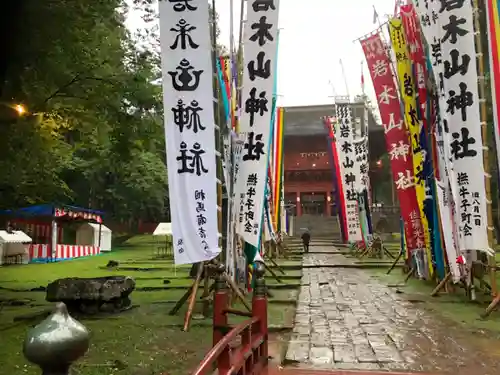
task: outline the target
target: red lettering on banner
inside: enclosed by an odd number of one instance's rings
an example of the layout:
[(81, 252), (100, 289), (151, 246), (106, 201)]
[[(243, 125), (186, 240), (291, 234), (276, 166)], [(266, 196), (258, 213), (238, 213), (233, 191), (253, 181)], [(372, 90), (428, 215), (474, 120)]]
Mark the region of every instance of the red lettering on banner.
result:
[[(384, 127), (387, 150), (393, 150), (394, 146), (398, 146), (402, 152), (410, 149), (408, 130), (404, 124), (399, 101), (397, 97), (396, 85), (390, 67), (390, 61), (379, 34), (377, 34), (361, 41), (361, 43), (371, 75), (379, 107), (381, 119)], [(405, 233), (407, 245), (407, 251), (424, 248), (424, 238), (420, 218), (420, 211), (417, 203), (412, 158), (401, 157), (399, 150), (397, 157), (393, 154), (391, 158), (391, 166), (393, 178), (401, 208), (401, 213), (405, 226)], [(386, 66), (387, 73), (383, 73)]]

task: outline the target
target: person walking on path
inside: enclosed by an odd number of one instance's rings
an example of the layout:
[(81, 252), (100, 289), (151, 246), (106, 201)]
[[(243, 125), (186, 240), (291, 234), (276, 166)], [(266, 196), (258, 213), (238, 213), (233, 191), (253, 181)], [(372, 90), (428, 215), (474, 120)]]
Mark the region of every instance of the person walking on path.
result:
[(311, 237), (311, 236), (308, 229), (306, 229), (306, 231), (302, 234), (301, 238), (303, 243), (304, 251), (304, 252), (308, 253), (309, 251), (309, 245)]

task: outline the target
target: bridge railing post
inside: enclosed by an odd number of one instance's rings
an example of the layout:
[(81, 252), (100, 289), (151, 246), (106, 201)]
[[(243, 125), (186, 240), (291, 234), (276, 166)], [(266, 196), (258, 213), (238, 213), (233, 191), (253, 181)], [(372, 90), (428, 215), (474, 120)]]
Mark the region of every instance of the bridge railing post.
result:
[(268, 340), (267, 299), (267, 289), (264, 276), (265, 274), (265, 265), (261, 262), (257, 262), (254, 271), (255, 280), (253, 297), (252, 302), (252, 315), (259, 318), (258, 325), (258, 333), (262, 334), (264, 339), (261, 352), (261, 356), (267, 361), (268, 355)]
[(55, 308), (54, 312), (46, 319), (29, 331), (25, 340), (23, 351), (26, 358), (31, 362), (39, 366), (42, 371), (42, 375), (68, 375), (72, 364), (87, 352), (89, 345), (89, 334), (88, 329), (70, 316), (65, 303), (58, 303)]
[(228, 324), (228, 319), (227, 315), (225, 311), (228, 306), (228, 289), (223, 274), (226, 268), (221, 264), (216, 267), (215, 291), (214, 295), (213, 316), (213, 347), (224, 337), (225, 333), (225, 329)]

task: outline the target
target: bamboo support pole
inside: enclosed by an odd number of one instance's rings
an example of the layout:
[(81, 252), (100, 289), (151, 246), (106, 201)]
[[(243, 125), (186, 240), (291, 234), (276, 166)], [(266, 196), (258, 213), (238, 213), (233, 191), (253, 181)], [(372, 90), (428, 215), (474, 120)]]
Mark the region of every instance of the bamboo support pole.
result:
[[(484, 53), (482, 49), (479, 7), (479, 0), (473, 0), (474, 16), (474, 23), (478, 70), (479, 78), (479, 83), (478, 88), (480, 104), (480, 113), (483, 147), (483, 160), (485, 175), (485, 186), (487, 205), (487, 220), (488, 242), (490, 249), (494, 249), (493, 242), (494, 242), (493, 235), (492, 205), (491, 194), (491, 176), (489, 173), (489, 161), (490, 159), (488, 146), (487, 113), (485, 79), (485, 65), (484, 61), (485, 57)], [(494, 255), (488, 257), (488, 264), (492, 296), (496, 297), (497, 293), (496, 272), (496, 260)]]

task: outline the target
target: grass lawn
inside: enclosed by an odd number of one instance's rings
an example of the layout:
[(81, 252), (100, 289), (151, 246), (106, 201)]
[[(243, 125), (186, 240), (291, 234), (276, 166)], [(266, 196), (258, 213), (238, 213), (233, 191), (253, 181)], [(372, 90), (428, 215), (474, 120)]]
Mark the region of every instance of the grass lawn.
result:
[[(90, 375), (149, 375), (165, 373), (171, 375), (186, 374), (197, 365), (211, 346), (211, 319), (193, 320), (189, 332), (182, 332), (179, 327), (183, 324), (186, 305), (175, 317), (167, 314), (176, 302), (184, 293), (186, 289), (169, 289), (149, 291), (140, 291), (145, 287), (166, 288), (184, 286), (189, 287), (193, 281), (188, 276), (189, 266), (175, 267), (170, 260), (152, 260), (155, 241), (149, 236), (137, 236), (129, 240), (113, 252), (93, 257), (50, 264), (35, 264), (16, 266), (0, 267), (0, 362), (4, 373), (38, 375), (41, 371), (27, 363), (22, 354), (22, 344), (27, 330), (39, 321), (14, 321), (14, 317), (43, 310), (53, 305), (45, 301), (45, 292), (24, 291), (46, 285), (55, 279), (67, 277), (94, 277), (116, 275), (127, 275), (136, 279), (138, 289), (131, 294), (132, 303), (138, 307), (119, 314), (83, 319), (79, 320), (91, 331), (91, 347), (88, 354), (75, 366), (75, 374)], [(294, 304), (276, 304), (270, 303), (268, 313), (270, 325), (291, 325), (295, 308)], [(298, 291), (290, 289), (272, 290), (274, 300), (295, 300)], [(147, 271), (113, 270), (102, 269), (111, 260), (119, 261), (121, 267), (153, 268)], [(301, 274), (300, 270), (286, 271), (287, 278), (283, 283), (297, 284)], [(2, 300), (26, 300), (28, 305), (20, 306), (2, 305)], [(271, 286), (279, 283), (267, 275), (266, 282)], [(202, 304), (197, 303), (194, 314), (201, 312)], [(294, 265), (300, 262), (285, 261), (279, 264)], [(243, 309), (239, 303), (234, 308)], [(242, 318), (233, 318), (234, 323)], [(170, 281), (165, 285), (164, 280)]]

